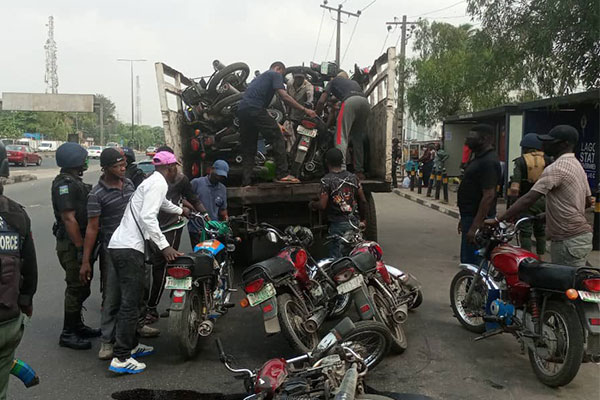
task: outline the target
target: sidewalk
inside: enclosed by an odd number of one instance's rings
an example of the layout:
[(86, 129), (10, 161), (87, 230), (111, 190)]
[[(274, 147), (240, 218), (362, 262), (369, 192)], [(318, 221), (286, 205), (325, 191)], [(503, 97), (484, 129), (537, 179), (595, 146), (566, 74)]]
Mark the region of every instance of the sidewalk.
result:
[[(432, 191), (432, 196), (427, 198), (426, 194), (427, 192), (426, 188), (422, 188), (422, 194), (418, 194), (417, 187), (412, 191), (409, 189), (401, 188), (393, 189), (394, 193), (400, 196), (437, 211), (450, 216), (459, 220), (460, 216), (457, 204), (457, 185), (449, 185), (448, 197), (449, 199), (448, 203), (443, 203), (443, 193), (440, 193), (440, 200), (435, 200), (435, 190)], [(588, 257), (588, 264), (594, 267), (600, 268), (600, 251), (592, 251)], [(498, 199), (498, 211), (504, 211), (506, 208), (506, 204), (503, 199)], [(593, 225), (593, 210), (589, 209), (586, 215), (590, 224)]]

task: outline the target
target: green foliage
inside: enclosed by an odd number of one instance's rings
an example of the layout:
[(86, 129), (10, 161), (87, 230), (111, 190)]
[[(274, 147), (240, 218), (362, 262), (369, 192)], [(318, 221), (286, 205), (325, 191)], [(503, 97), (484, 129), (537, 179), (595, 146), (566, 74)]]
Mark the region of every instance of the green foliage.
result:
[(510, 49), (514, 60), (519, 60), (512, 67), (522, 87), (533, 89), (545, 95), (560, 95), (569, 93), (581, 85), (587, 88), (598, 87), (600, 76), (600, 3), (596, 0), (468, 0), (468, 12), (482, 22), (482, 29), (491, 38), (496, 46)]

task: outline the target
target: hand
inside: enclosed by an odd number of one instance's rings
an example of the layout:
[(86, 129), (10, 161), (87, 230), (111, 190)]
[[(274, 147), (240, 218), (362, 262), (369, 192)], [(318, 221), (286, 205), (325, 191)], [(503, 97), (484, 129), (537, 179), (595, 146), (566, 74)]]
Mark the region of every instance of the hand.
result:
[(500, 221), (496, 218), (492, 218), (494, 219), (488, 219), (484, 220), (484, 225), (492, 227), (494, 227), (498, 225)]
[(185, 207), (182, 208), (183, 212), (182, 210), (182, 215), (186, 217), (187, 218), (189, 218), (191, 211), (189, 208)]
[(462, 232), (461, 220), (458, 221), (457, 231), (459, 235), (463, 233)]
[(183, 255), (184, 254), (174, 249), (173, 247), (169, 246), (162, 250), (162, 253), (164, 257), (168, 262), (172, 261), (179, 256)]
[(466, 235), (467, 242), (472, 244), (476, 244), (475, 239), (476, 232), (478, 227), (472, 226), (471, 227), (467, 233), (467, 237)]
[(84, 285), (89, 285), (91, 280), (92, 270), (91, 266), (89, 262), (83, 262), (80, 269), (79, 276), (80, 282)]
[(363, 220), (359, 222), (359, 230), (363, 231), (365, 230), (367, 225), (366, 220)]
[(313, 110), (305, 108), (304, 110), (305, 114), (306, 114), (311, 118), (316, 118), (317, 116), (316, 112)]
[(20, 308), (21, 312), (25, 314), (29, 317), (31, 317), (33, 312), (33, 306), (31, 305), (25, 306), (21, 305)]
[(203, 214), (204, 219), (208, 222), (209, 221), (211, 221), (211, 219), (208, 213), (208, 212), (205, 211)]

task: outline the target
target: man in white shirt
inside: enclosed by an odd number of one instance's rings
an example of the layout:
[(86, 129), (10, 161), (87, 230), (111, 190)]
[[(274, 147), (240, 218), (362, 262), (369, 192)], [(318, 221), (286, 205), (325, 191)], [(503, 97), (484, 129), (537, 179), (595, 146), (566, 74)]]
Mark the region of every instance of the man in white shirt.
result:
[(169, 182), (173, 182), (177, 175), (178, 162), (173, 154), (168, 152), (159, 152), (152, 158), (156, 171), (139, 186), (131, 198), (119, 226), (112, 236), (108, 248), (119, 280), (120, 298), (120, 307), (117, 317), (114, 356), (108, 369), (114, 372), (135, 374), (142, 372), (146, 367), (144, 363), (138, 362), (135, 358), (154, 353), (154, 348), (137, 343), (136, 333), (140, 302), (144, 288), (145, 271), (144, 258), (145, 240), (150, 240), (169, 262), (182, 254), (170, 246), (166, 238), (161, 232), (157, 216), (160, 210), (179, 215), (189, 215), (189, 210), (175, 205), (166, 199)]

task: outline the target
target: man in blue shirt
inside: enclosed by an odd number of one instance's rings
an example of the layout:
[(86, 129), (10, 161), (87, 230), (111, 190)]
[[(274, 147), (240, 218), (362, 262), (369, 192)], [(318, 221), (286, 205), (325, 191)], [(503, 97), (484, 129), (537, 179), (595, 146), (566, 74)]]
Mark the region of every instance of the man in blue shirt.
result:
[(267, 109), (276, 93), (281, 99), (290, 106), (305, 113), (312, 118), (316, 118), (316, 113), (312, 110), (306, 108), (297, 102), (286, 92), (283, 80), (285, 73), (285, 65), (281, 62), (275, 62), (270, 66), (270, 70), (261, 74), (252, 81), (244, 93), (243, 97), (238, 106), (237, 114), (240, 129), (243, 161), (243, 169), (242, 186), (250, 185), (257, 147), (258, 133), (260, 132), (265, 140), (271, 143), (276, 165), (276, 181), (282, 183), (299, 183), (299, 180), (288, 173), (288, 165), (285, 144), (280, 128), (275, 120), (268, 114)]
[[(208, 175), (198, 178), (193, 179), (191, 182), (193, 192), (197, 195), (199, 199), (206, 208), (209, 219), (217, 221), (219, 220), (224, 221), (228, 219), (227, 204), (227, 194), (225, 185), (223, 183), (228, 176), (229, 166), (227, 162), (223, 160), (216, 160), (213, 165)], [(188, 228), (190, 236), (190, 241), (193, 247), (200, 242), (200, 233), (194, 224), (188, 224)]]

